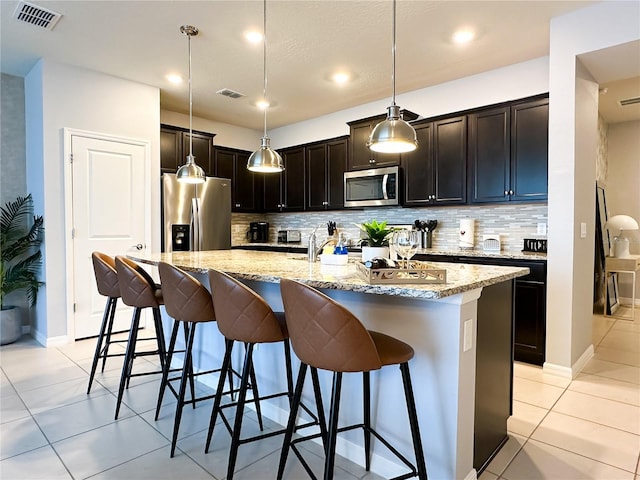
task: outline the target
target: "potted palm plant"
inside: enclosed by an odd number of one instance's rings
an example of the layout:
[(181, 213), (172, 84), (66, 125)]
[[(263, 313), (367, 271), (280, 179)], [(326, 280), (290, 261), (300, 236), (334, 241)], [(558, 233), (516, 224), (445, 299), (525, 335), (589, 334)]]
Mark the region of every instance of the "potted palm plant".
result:
[(42, 216), (33, 216), (33, 200), (31, 194), (24, 197), (18, 197), (15, 201), (6, 203), (4, 207), (0, 207), (0, 282), (0, 344), (12, 343), (20, 337), (22, 328), (19, 308), (5, 304), (6, 296), (15, 291), (24, 291), (29, 305), (33, 306), (36, 302), (38, 289), (44, 284), (38, 278), (38, 274), (42, 261), (42, 254), (40, 248), (43, 238), (44, 229)]
[(389, 258), (389, 238), (394, 229), (387, 226), (387, 221), (379, 222), (374, 219), (369, 222), (358, 224), (358, 226), (365, 236), (362, 245), (362, 261), (366, 261), (376, 257), (381, 258)]

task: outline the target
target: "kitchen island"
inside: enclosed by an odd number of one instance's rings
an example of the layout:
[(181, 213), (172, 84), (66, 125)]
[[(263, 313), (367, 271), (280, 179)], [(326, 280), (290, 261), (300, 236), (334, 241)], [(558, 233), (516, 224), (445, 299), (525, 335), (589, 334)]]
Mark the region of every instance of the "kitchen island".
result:
[[(352, 311), (370, 329), (389, 334), (412, 345), (416, 354), (410, 364), (428, 472), (431, 479), (472, 479), (476, 477), (476, 467), (481, 468), (506, 440), (506, 424), (511, 402), (511, 319), (513, 280), (529, 272), (526, 268), (440, 263), (433, 266), (447, 270), (447, 284), (369, 285), (358, 276), (353, 261), (341, 267), (309, 263), (303, 255), (235, 250), (204, 252), (181, 252), (149, 255), (133, 254), (132, 259), (152, 265), (160, 261), (171, 263), (195, 274), (208, 286), (207, 271), (213, 268), (226, 272), (256, 290), (277, 310), (282, 309), (279, 287), (280, 278), (294, 279), (320, 289)], [(410, 459), (412, 455), (400, 376), (384, 369), (372, 375), (373, 422), (378, 431)], [(261, 393), (280, 391), (285, 387), (281, 349), (273, 345), (261, 345), (254, 358)], [(201, 330), (195, 367), (204, 369), (220, 363), (224, 346), (215, 324)], [(361, 422), (361, 378), (357, 375), (346, 375), (343, 396), (350, 399), (341, 406), (342, 424)], [(378, 444), (374, 445), (371, 470), (387, 478), (403, 471), (394, 458)], [(358, 463), (363, 460), (362, 436), (354, 431), (345, 434), (338, 443), (337, 453)], [(283, 425), (287, 421), (287, 406), (281, 403), (263, 406), (263, 413)], [(496, 371), (487, 385), (476, 385), (476, 369), (488, 367)], [(474, 443), (494, 444), (487, 458), (474, 459)], [(327, 394), (330, 390), (330, 375), (321, 375), (321, 381)], [(304, 392), (305, 397), (311, 405), (312, 392)], [(486, 406), (485, 410), (477, 411), (476, 403)], [(478, 433), (478, 418), (483, 423)]]

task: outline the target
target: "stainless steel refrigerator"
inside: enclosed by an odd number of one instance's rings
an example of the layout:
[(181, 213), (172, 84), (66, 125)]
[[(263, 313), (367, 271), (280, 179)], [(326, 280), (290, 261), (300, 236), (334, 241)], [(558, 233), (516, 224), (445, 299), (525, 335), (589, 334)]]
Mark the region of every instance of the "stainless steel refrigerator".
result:
[(205, 183), (196, 185), (181, 183), (176, 180), (176, 175), (164, 173), (162, 177), (162, 240), (163, 252), (182, 251), (193, 251), (231, 249), (231, 179), (207, 177)]

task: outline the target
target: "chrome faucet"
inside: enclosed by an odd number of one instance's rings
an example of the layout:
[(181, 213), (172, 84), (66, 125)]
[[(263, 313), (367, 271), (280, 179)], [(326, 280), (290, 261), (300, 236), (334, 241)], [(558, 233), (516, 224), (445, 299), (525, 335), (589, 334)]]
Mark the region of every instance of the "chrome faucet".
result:
[(318, 253), (317, 248), (317, 243), (316, 232), (320, 225), (318, 225), (309, 236), (307, 253), (308, 261), (311, 263), (316, 261)]

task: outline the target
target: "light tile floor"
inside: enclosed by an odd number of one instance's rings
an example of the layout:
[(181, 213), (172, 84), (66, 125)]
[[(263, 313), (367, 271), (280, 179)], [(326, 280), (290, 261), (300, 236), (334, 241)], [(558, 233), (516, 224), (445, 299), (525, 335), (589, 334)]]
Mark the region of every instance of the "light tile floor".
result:
[[(216, 434), (209, 455), (203, 452), (211, 403), (185, 409), (176, 456), (170, 460), (169, 453), (174, 398), (168, 393), (159, 422), (153, 419), (158, 387), (157, 375), (134, 379), (125, 395), (119, 421), (113, 420), (122, 357), (108, 360), (104, 374), (97, 374), (90, 396), (85, 393), (95, 339), (55, 348), (44, 348), (25, 336), (19, 342), (0, 348), (0, 476), (2, 480), (37, 479), (221, 479), (225, 476), (229, 437), (225, 434)], [(538, 367), (516, 363), (514, 370), (514, 414), (508, 421), (509, 440), (479, 480), (503, 480), (548, 479), (552, 480), (612, 479), (640, 480), (640, 318), (636, 322), (593, 316), (595, 356), (573, 382), (544, 372)], [(275, 477), (281, 442), (281, 436), (240, 447), (235, 479), (255, 480)], [(343, 459), (337, 461), (336, 479), (380, 478)], [(298, 462), (290, 460), (284, 476), (288, 479), (308, 478)], [(306, 450), (314, 471), (321, 472), (322, 461), (320, 449), (312, 445)], [(253, 414), (248, 412), (245, 423), (250, 432), (259, 430)], [(150, 360), (140, 359), (137, 368), (156, 369), (157, 365)]]

